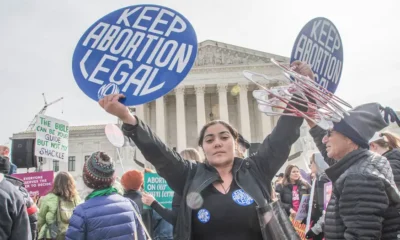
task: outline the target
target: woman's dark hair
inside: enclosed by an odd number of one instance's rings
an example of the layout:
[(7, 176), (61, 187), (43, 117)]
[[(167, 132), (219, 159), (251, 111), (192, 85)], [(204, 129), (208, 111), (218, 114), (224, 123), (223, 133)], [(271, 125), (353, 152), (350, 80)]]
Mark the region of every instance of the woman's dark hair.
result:
[(74, 178), (67, 172), (59, 172), (54, 180), (51, 192), (52, 193), (60, 197), (64, 200), (68, 201), (72, 201), (78, 196), (78, 192), (77, 192)]
[(380, 139), (373, 142), (377, 144), (377, 145), (383, 148), (388, 148), (391, 150), (398, 148), (400, 148), (400, 137), (396, 135), (389, 132), (384, 132), (386, 133), (380, 133), (380, 137), (383, 137), (383, 139)]
[(238, 139), (238, 134), (237, 130), (233, 128), (230, 124), (224, 121), (220, 120), (215, 120), (213, 121), (212, 121), (203, 126), (203, 127), (200, 132), (198, 144), (201, 148), (203, 146), (203, 142), (205, 133), (207, 129), (211, 126), (218, 124), (220, 124), (227, 128), (233, 137), (236, 143)]
[[(286, 167), (283, 180), (282, 184), (285, 185), (287, 185), (291, 183), (290, 180), (290, 175), (293, 168), (296, 168), (300, 170), (298, 166), (293, 164), (290, 164)], [(301, 176), (300, 177), (301, 179)]]

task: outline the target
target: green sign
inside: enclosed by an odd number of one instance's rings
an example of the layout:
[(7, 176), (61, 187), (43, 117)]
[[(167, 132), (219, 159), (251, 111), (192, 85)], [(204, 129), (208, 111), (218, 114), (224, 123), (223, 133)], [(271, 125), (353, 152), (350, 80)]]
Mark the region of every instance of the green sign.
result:
[[(166, 208), (172, 209), (172, 201), (174, 194), (173, 190), (169, 187), (166, 181), (156, 173), (145, 173), (144, 180), (144, 191), (154, 196), (155, 199), (162, 205)], [(143, 206), (148, 209), (149, 207), (145, 205)]]

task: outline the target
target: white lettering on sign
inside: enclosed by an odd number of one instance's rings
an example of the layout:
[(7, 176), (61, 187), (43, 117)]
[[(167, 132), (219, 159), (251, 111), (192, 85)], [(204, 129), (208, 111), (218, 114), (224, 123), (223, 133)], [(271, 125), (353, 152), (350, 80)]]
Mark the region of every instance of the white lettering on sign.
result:
[(343, 64), (341, 60), (337, 59), (334, 55), (336, 51), (340, 50), (341, 46), (340, 36), (334, 26), (329, 21), (323, 20), (313, 22), (311, 33), (309, 37), (303, 34), (301, 35), (294, 52), (294, 58), (307, 62), (311, 65), (313, 70), (315, 73), (315, 80), (325, 87), (327, 87), (329, 81), (337, 84), (341, 75), (342, 67)]
[[(80, 62), (80, 69), (84, 78), (91, 82), (102, 86), (106, 80), (116, 84), (120, 87), (122, 93), (126, 94), (130, 93), (135, 96), (141, 96), (149, 94), (158, 90), (164, 86), (165, 81), (154, 86), (153, 81), (156, 77), (160, 68), (164, 68), (170, 71), (181, 73), (187, 68), (192, 55), (195, 54), (193, 45), (167, 38), (175, 34), (183, 33), (187, 28), (186, 22), (179, 16), (168, 10), (153, 6), (147, 6), (145, 7), (136, 7), (132, 9), (125, 9), (114, 24), (99, 22), (88, 34), (82, 44), (84, 46), (89, 48), (84, 55)], [(105, 53), (89, 74), (87, 66), (92, 57), (93, 51), (100, 51)], [(107, 73), (107, 79), (101, 76)], [(137, 18), (133, 18), (134, 15), (140, 14)]]

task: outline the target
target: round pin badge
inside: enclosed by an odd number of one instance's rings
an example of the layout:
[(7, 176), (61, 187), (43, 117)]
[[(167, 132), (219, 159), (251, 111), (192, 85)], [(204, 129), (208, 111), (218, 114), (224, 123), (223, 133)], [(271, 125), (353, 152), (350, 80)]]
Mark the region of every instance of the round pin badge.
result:
[(249, 196), (246, 192), (241, 189), (238, 189), (232, 193), (232, 197), (233, 201), (239, 205), (244, 206), (248, 206), (254, 203), (254, 199)]
[(197, 214), (197, 216), (200, 222), (202, 223), (206, 223), (210, 221), (210, 214), (208, 210), (204, 209), (200, 209)]

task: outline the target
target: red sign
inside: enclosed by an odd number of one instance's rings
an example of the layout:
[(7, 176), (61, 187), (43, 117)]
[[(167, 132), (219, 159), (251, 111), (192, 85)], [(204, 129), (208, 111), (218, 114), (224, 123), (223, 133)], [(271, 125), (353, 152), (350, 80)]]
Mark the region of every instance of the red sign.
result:
[(25, 186), (26, 190), (27, 189), (31, 196), (37, 196), (35, 195), (44, 196), (51, 190), (53, 182), (54, 176), (54, 172), (52, 171), (43, 171), (41, 172), (24, 173), (16, 174), (12, 174), (13, 177), (20, 179), (24, 182)]

